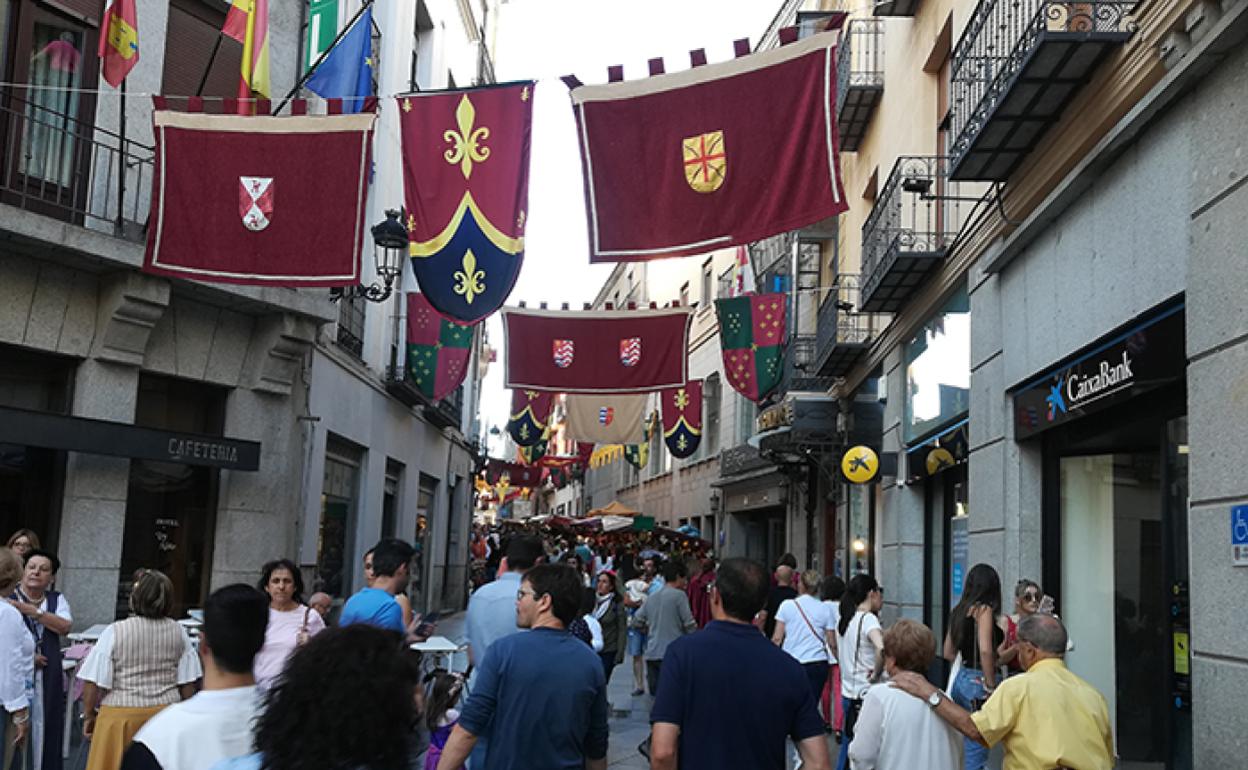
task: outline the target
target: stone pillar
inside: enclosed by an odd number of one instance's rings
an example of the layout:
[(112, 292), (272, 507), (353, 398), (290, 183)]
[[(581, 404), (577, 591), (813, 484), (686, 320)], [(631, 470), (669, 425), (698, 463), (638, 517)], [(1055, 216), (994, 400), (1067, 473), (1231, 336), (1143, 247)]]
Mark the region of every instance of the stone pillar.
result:
[(254, 583), (264, 562), (277, 558), (297, 558), (297, 532), (303, 505), (305, 445), (305, 433), (297, 419), (306, 401), (300, 382), (304, 359), (315, 339), (315, 322), (285, 313), (259, 318), (254, 328), (243, 370), (243, 386), (232, 391), (227, 403), (224, 432), (229, 437), (259, 441), (262, 445), (259, 471), (254, 472), (221, 470), (212, 564), (211, 589), (235, 582)]
[[(57, 582), (74, 609), (75, 629), (114, 621), (122, 552), (130, 460), (70, 452), (67, 459), (59, 554), (63, 565)], [(136, 273), (127, 273), (104, 282), (100, 291), (100, 306), (91, 356), (80, 365), (75, 377), (72, 413), (77, 416), (131, 423), (135, 417), (139, 372), (152, 329), (169, 304), (169, 283)]]

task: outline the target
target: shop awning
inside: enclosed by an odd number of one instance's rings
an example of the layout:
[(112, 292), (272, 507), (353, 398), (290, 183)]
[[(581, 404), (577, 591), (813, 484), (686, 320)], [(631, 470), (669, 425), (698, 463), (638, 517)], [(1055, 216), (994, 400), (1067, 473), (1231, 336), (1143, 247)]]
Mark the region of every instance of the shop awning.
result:
[(587, 516), (595, 516), (634, 517), (641, 513), (624, 505), (618, 501), (613, 501), (602, 508), (597, 508), (588, 512)]
[(4, 407), (0, 407), (0, 442), (58, 450), (247, 471), (259, 471), (261, 442), (153, 429), (125, 423)]

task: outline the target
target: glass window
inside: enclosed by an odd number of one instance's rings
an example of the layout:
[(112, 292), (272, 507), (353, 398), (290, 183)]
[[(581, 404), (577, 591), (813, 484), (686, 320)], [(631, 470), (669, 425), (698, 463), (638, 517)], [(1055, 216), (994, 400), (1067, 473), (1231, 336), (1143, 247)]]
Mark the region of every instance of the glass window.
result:
[(712, 282), (713, 270), (712, 261), (709, 259), (704, 262), (702, 267), (700, 300), (704, 307), (709, 306), (713, 298), (712, 293)]
[[(130, 466), (122, 549), (118, 617), (126, 616), (128, 595), (134, 571), (143, 568), (157, 569), (167, 575), (174, 585), (175, 616), (182, 617), (188, 608), (202, 606), (209, 584), (220, 470), (212, 467), (133, 459)], [(226, 390), (183, 380), (144, 374), (140, 375), (135, 424), (144, 427), (219, 436), (223, 435)]]
[(755, 420), (757, 413), (756, 405), (742, 394), (737, 393), (737, 422), (735, 440), (735, 445), (744, 444), (755, 433)]
[(69, 187), (74, 180), (74, 158), (77, 148), (76, 118), (79, 107), (85, 33), (79, 29), (58, 23), (35, 22), (33, 32), (28, 81), (34, 88), (29, 91), (21, 154), (18, 158), (20, 174), (63, 187)]
[(319, 589), (333, 596), (344, 596), (349, 590), (349, 566), (347, 558), (348, 537), (354, 518), (353, 513), (356, 490), (358, 465), (351, 458), (335, 456), (326, 456), (323, 479), (322, 508), (319, 525), (316, 575)]
[(365, 320), (365, 308), (368, 301), (362, 297), (349, 296), (344, 293), (339, 300), (339, 313), (337, 333), (337, 341), (340, 347), (357, 357), (362, 357)]
[(679, 299), (681, 306), (688, 306), (690, 303), (690, 286), (688, 281), (681, 286), (679, 294)]
[(721, 393), (719, 374), (715, 373), (706, 378), (704, 389), (704, 404), (703, 439), (699, 450), (700, 456), (712, 456), (719, 453), (721, 410)]
[(965, 289), (960, 289), (933, 318), (926, 322), (906, 346), (906, 391), (904, 437), (907, 442), (919, 440), (967, 413), (969, 405), (970, 363), (970, 323), (969, 302)]

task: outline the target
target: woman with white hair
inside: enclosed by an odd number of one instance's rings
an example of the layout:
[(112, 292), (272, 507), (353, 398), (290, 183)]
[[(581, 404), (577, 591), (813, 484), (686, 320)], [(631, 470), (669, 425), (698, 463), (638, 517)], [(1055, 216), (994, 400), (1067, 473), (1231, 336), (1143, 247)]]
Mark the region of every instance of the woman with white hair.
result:
[[(34, 685), (35, 643), (19, 611), (8, 602), (0, 601), (0, 704), (3, 708), (5, 731), (2, 767), (9, 767), (14, 748), (25, 743), (30, 727), (30, 705), (32, 701)], [(24, 573), (22, 558), (10, 548), (0, 549), (0, 596), (7, 596), (16, 588)]]

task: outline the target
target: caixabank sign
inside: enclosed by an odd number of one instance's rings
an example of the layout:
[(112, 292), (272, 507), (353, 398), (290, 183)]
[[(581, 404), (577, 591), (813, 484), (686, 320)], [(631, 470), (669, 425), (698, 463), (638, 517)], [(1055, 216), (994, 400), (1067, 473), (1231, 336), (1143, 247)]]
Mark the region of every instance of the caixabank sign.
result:
[(1013, 391), (1016, 439), (1023, 439), (1082, 416), (1100, 410), (1138, 393), (1166, 384), (1182, 377), (1186, 365), (1183, 304), (1168, 308), (1144, 321), (1111, 335), (1050, 372), (1031, 379)]

